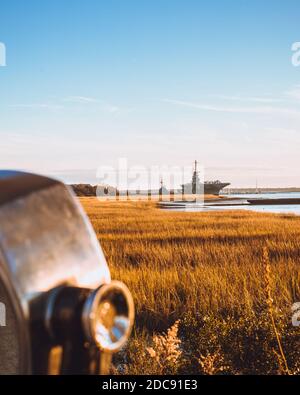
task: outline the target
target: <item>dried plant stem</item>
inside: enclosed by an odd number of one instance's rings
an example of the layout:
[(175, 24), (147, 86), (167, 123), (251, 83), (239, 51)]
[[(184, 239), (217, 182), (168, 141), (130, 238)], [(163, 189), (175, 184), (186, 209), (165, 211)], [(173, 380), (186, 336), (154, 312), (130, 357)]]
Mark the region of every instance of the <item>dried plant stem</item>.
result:
[(291, 374), (288, 365), (283, 349), (279, 333), (276, 326), (274, 315), (274, 309), (271, 286), (271, 268), (268, 250), (265, 246), (263, 252), (263, 260), (265, 271), (266, 298), (269, 313), (273, 330), (274, 330), (280, 354), (280, 355), (274, 350), (275, 354), (279, 361), (280, 366), (282, 366), (282, 360), (284, 364), (284, 372), (289, 375)]

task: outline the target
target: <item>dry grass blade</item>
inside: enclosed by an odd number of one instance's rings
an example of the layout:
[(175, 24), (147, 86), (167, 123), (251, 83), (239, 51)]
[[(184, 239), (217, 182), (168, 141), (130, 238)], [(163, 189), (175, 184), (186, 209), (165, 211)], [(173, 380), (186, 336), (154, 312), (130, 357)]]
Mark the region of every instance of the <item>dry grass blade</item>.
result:
[[(300, 353), (300, 342), (298, 334), (291, 324), (291, 305), (298, 300), (300, 293), (300, 217), (289, 215), (278, 215), (238, 211), (195, 213), (159, 211), (151, 202), (99, 202), (93, 198), (82, 198), (82, 202), (90, 218), (108, 261), (112, 277), (125, 282), (133, 293), (136, 306), (136, 332), (129, 345), (126, 360), (118, 363), (126, 363), (128, 373), (154, 372), (162, 368), (154, 367), (154, 360), (146, 350), (147, 346), (155, 348), (151, 341), (155, 332), (160, 337), (177, 320), (181, 320), (180, 329), (182, 342), (179, 348), (187, 359), (180, 371), (199, 373), (199, 354), (206, 358), (207, 372), (214, 369), (216, 359), (214, 355), (219, 349), (224, 358), (223, 366), (230, 366), (225, 373), (278, 374), (278, 362), (282, 373), (296, 372), (299, 367)], [(275, 347), (280, 358), (274, 358), (274, 337), (276, 342)], [(263, 261), (261, 252), (267, 246)], [(284, 356), (288, 356), (289, 366)], [(276, 287), (272, 286), (276, 279)]]
[(275, 315), (274, 306), (274, 302), (272, 296), (272, 287), (271, 282), (272, 284), (271, 273), (271, 266), (270, 262), (268, 249), (264, 246), (263, 253), (263, 262), (265, 270), (265, 276), (266, 296), (266, 300), (271, 321), (272, 325), (276, 338), (279, 350), (279, 354), (274, 350), (273, 350), (278, 360), (281, 372), (290, 375), (290, 371), (287, 362), (283, 349), (279, 333), (276, 326), (274, 315)]

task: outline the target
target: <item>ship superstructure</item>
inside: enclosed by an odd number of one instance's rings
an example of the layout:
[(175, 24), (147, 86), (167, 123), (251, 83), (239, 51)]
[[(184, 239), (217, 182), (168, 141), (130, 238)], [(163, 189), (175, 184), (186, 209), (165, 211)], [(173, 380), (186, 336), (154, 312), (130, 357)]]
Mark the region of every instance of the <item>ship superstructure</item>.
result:
[(203, 183), (200, 181), (199, 174), (197, 167), (198, 163), (195, 159), (194, 166), (194, 170), (191, 182), (182, 185), (182, 193), (187, 194), (206, 194), (219, 195), (220, 191), (224, 188), (230, 185), (230, 183), (223, 183), (218, 180), (214, 181), (206, 181)]

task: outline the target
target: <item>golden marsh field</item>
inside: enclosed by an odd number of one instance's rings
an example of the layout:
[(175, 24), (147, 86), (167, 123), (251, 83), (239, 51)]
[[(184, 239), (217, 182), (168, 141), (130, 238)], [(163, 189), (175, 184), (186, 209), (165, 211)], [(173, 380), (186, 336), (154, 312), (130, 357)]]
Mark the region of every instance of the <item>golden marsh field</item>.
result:
[(263, 214), (245, 211), (207, 212), (194, 213), (163, 211), (150, 202), (100, 202), (95, 198), (79, 198), (91, 221), (106, 256), (113, 278), (125, 282), (133, 294), (136, 307), (136, 323), (130, 342), (123, 351), (115, 356), (113, 374), (163, 374), (167, 373), (226, 374), (296, 374), (300, 372), (300, 328), (292, 325), (292, 305), (300, 300), (300, 217), (292, 215)]

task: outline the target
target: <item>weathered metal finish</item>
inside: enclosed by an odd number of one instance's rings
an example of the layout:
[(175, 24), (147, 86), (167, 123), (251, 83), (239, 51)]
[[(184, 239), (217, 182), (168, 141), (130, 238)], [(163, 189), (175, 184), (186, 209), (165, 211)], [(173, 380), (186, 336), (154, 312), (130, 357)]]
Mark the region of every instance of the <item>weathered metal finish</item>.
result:
[(17, 316), (15, 324), (19, 331), (18, 337), (22, 346), (22, 356), (17, 357), (22, 361), (21, 366), (15, 367), (17, 373), (31, 373), (31, 356), (27, 344), (23, 344), (29, 337), (29, 316), (30, 306), (42, 294), (61, 285), (68, 285), (90, 289), (94, 289), (110, 282), (110, 273), (102, 250), (87, 218), (78, 202), (74, 198), (73, 193), (63, 184), (47, 178), (24, 173), (6, 172), (0, 172), (0, 281), (3, 287), (9, 291)]
[(24, 373), (30, 373), (31, 368), (30, 347), (28, 326), (26, 325), (22, 309), (13, 288), (10, 283), (9, 277), (4, 267), (1, 263), (5, 260), (0, 250), (0, 300), (5, 307), (5, 326), (0, 326), (0, 374)]

